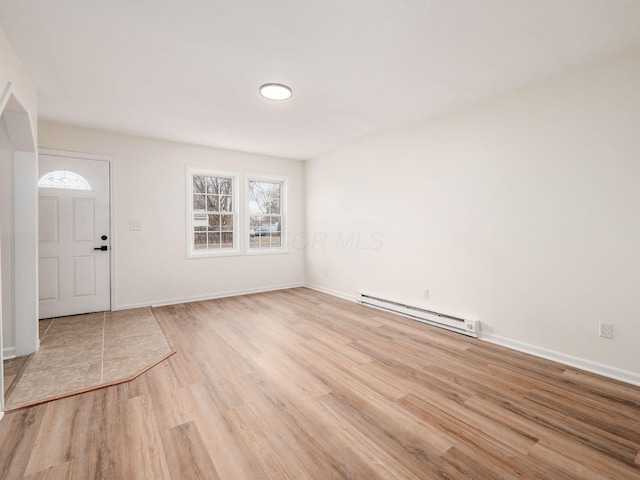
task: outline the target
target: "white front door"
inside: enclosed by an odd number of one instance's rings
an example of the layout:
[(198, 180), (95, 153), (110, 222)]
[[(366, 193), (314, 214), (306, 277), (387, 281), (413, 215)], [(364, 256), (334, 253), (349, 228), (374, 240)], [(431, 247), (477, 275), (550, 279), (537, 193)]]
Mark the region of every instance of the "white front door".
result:
[(39, 318), (47, 318), (110, 310), (110, 213), (109, 162), (50, 155), (39, 155), (39, 314)]

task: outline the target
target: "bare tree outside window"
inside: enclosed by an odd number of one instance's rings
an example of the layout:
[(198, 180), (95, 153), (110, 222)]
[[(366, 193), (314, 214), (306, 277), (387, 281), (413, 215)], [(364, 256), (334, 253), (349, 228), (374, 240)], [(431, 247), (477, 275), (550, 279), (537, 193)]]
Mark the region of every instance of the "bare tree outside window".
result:
[(187, 258), (237, 255), (242, 253), (240, 246), (244, 248), (244, 254), (287, 253), (286, 230), (286, 212), (287, 182), (286, 178), (257, 174), (244, 176), (246, 191), (243, 198), (239, 198), (239, 180), (244, 175), (231, 171), (219, 171), (187, 166), (186, 189), (188, 215), (187, 230)]
[(283, 214), (282, 210), (283, 192), (283, 182), (261, 181), (249, 181), (249, 240), (250, 249), (258, 249), (281, 248), (283, 245), (282, 239), (283, 231)]
[(192, 175), (192, 182), (193, 208), (194, 250), (234, 249), (234, 244), (233, 179), (221, 176), (199, 175)]

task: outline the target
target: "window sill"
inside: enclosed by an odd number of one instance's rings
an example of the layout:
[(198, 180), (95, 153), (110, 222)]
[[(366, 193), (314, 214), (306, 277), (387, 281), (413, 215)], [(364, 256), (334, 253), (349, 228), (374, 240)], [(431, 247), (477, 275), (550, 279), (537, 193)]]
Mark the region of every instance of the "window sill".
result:
[(245, 251), (245, 255), (251, 256), (252, 255), (260, 255), (281, 254), (285, 254), (289, 253), (289, 249), (281, 249), (283, 248), (277, 249), (266, 248), (262, 249), (248, 249)]
[(187, 259), (198, 258), (207, 258), (222, 257), (239, 256), (243, 254), (237, 249), (232, 250), (220, 251), (191, 251), (187, 253)]

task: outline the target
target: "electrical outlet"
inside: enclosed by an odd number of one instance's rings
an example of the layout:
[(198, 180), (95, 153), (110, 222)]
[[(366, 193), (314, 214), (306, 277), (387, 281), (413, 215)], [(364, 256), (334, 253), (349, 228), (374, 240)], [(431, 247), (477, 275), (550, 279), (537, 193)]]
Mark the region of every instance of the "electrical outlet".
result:
[(424, 289), (423, 292), (423, 298), (425, 299), (429, 299), (429, 289)]
[(599, 325), (599, 335), (600, 337), (609, 338), (613, 338), (613, 327), (614, 327), (612, 323), (608, 323), (600, 322)]

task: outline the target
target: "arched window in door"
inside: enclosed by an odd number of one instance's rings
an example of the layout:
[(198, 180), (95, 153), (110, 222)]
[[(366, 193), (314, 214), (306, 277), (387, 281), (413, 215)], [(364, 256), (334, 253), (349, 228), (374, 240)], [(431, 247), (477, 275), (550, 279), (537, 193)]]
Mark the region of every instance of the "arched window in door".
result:
[(80, 190), (91, 190), (91, 186), (87, 180), (82, 176), (74, 172), (64, 170), (62, 171), (52, 171), (42, 176), (38, 182), (38, 187), (47, 188), (58, 188)]

